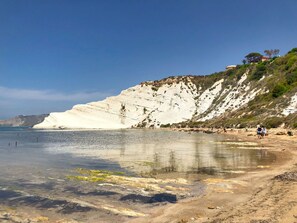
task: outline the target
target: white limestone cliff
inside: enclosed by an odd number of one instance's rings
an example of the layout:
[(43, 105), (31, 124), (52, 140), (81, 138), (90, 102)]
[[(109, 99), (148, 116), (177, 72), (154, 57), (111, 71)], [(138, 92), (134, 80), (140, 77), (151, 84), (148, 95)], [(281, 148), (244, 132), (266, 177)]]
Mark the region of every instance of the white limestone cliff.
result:
[(282, 114), (286, 116), (288, 116), (289, 115), (297, 112), (297, 93), (296, 93), (291, 97), (290, 104), (283, 110)]
[(246, 74), (244, 74), (235, 86), (227, 86), (224, 79), (219, 80), (207, 88), (193, 83), (193, 77), (189, 76), (180, 78), (174, 77), (168, 78), (158, 82), (146, 82), (123, 91), (117, 96), (109, 97), (104, 100), (81, 105), (76, 105), (70, 110), (64, 112), (52, 113), (41, 123), (34, 126), (34, 128), (55, 129), (62, 129), (66, 128), (75, 129), (115, 129), (137, 127), (159, 127), (163, 124), (168, 124), (177, 123), (190, 120), (194, 117), (199, 117), (199, 121), (211, 119), (220, 115), (227, 111), (233, 111), (245, 105), (259, 93), (261, 89), (250, 89), (250, 85), (246, 80)]
[(76, 105), (70, 110), (58, 113), (52, 113), (41, 123), (33, 127), (36, 128), (71, 128), (75, 129), (80, 128), (95, 128), (110, 129), (129, 128), (137, 125), (141, 123), (146, 127), (153, 125), (158, 127), (162, 124), (181, 122), (186, 120), (191, 119), (196, 110), (195, 100), (196, 94), (196, 87), (193, 83), (186, 84), (181, 82), (179, 83), (174, 83), (170, 85), (166, 84), (156, 90), (150, 85), (137, 85), (121, 92), (120, 95), (107, 98), (102, 101), (94, 102), (83, 105)]

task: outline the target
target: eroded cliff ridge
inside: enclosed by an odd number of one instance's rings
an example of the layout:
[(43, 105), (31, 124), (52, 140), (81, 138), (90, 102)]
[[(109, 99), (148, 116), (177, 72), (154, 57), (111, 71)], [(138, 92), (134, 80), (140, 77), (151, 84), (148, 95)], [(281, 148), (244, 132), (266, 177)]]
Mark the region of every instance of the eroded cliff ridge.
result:
[(157, 81), (147, 81), (123, 91), (117, 96), (109, 97), (101, 101), (75, 106), (70, 110), (64, 112), (52, 113), (41, 123), (33, 127), (37, 128), (81, 128), (112, 129), (138, 127), (157, 127), (166, 126), (178, 123), (189, 125), (223, 126), (227, 125), (243, 127), (249, 125), (253, 125), (260, 122), (272, 125), (284, 124), (293, 126), (297, 121), (296, 115), (297, 107), (297, 50), (295, 48), (283, 57), (276, 57), (264, 62), (240, 65), (225, 71), (205, 76), (173, 76)]

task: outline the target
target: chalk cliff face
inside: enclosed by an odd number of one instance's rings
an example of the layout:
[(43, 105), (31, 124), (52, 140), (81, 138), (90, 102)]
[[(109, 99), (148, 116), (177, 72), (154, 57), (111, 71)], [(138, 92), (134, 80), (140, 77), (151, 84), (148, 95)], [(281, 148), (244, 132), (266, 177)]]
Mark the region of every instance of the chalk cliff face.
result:
[(208, 87), (203, 86), (203, 81), (200, 85), (194, 84), (195, 76), (172, 77), (160, 81), (150, 82), (146, 82), (123, 91), (117, 96), (107, 98), (102, 101), (94, 102), (83, 105), (76, 105), (70, 110), (60, 113), (52, 113), (41, 123), (33, 127), (36, 128), (95, 128), (112, 129), (136, 127), (159, 127), (163, 125), (187, 121), (197, 117), (199, 121), (204, 121), (218, 116), (229, 110), (234, 110), (240, 108), (254, 98), (262, 90), (258, 89), (250, 90), (250, 86), (248, 82), (246, 83), (247, 76), (245, 73), (235, 85), (226, 85), (224, 78), (216, 81)]
[(283, 109), (282, 114), (286, 116), (291, 115), (289, 114), (293, 114), (297, 112), (297, 93), (296, 93), (290, 98), (290, 102), (289, 105), (285, 108)]
[(52, 113), (41, 123), (33, 127), (38, 128), (80, 128), (112, 129), (138, 127), (158, 127), (176, 123), (183, 125), (190, 125), (221, 126), (247, 127), (262, 123), (272, 127), (282, 124), (292, 127), (297, 127), (297, 47), (284, 56), (272, 59), (263, 63), (240, 65), (229, 70), (205, 76), (183, 76), (169, 77), (162, 80), (144, 82), (121, 92), (118, 96), (110, 97), (102, 101), (94, 102), (82, 105), (76, 105), (70, 110), (60, 113)]
[(197, 95), (197, 90), (195, 85), (191, 82), (185, 83), (181, 81), (177, 83), (165, 84), (157, 88), (148, 82), (130, 88), (121, 92), (121, 94), (117, 96), (107, 98), (102, 101), (89, 103), (84, 105), (76, 105), (70, 110), (60, 113), (52, 113), (41, 123), (35, 126), (35, 128), (98, 128), (109, 129), (128, 128), (137, 126), (146, 127), (153, 126), (157, 127), (162, 124), (173, 123), (184, 121), (191, 119), (196, 110), (196, 103), (195, 98)]

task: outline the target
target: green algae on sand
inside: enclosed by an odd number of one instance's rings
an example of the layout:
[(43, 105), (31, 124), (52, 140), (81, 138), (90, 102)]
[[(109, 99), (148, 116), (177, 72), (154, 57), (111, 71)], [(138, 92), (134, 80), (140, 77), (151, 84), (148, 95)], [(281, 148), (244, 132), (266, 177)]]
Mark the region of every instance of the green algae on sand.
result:
[(100, 182), (104, 182), (131, 187), (134, 188), (141, 189), (145, 191), (156, 192), (169, 192), (182, 195), (183, 194), (187, 194), (190, 188), (184, 187), (190, 184), (186, 179), (181, 178), (173, 179), (161, 179), (138, 177), (124, 176), (124, 173), (120, 172), (116, 172), (103, 170), (91, 170), (79, 168), (75, 170), (79, 175), (75, 175), (67, 176), (68, 180), (84, 181), (93, 183)]

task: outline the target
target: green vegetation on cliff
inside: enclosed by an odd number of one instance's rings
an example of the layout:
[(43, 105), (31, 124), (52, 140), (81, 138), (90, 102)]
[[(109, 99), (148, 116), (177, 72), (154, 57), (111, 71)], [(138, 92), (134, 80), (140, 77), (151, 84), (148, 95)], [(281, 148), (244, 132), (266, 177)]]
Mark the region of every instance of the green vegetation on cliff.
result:
[[(297, 48), (294, 48), (285, 55), (280, 57), (274, 57), (263, 62), (252, 63), (239, 65), (232, 69), (202, 77), (195, 77), (193, 81), (198, 86), (210, 87), (216, 80), (224, 79), (223, 85), (223, 89), (231, 86), (236, 89), (237, 83), (245, 72), (247, 75), (247, 81), (249, 82), (250, 90), (257, 89), (262, 90), (254, 99), (249, 101), (246, 105), (232, 111), (227, 111), (221, 115), (203, 122), (199, 121), (199, 116), (195, 117), (191, 120), (177, 125), (175, 126), (206, 127), (253, 127), (259, 124), (265, 125), (269, 128), (277, 127), (281, 125), (296, 128), (297, 126), (297, 114), (295, 113), (286, 116), (282, 114), (283, 109), (289, 105), (291, 98), (297, 91)], [(225, 98), (221, 98), (213, 101), (213, 104), (225, 100)]]
[(187, 86), (191, 81), (196, 87), (196, 89), (190, 87), (196, 102), (196, 110), (191, 120), (173, 124), (167, 123), (161, 125), (161, 127), (179, 126), (186, 127), (237, 127), (241, 128), (248, 127), (254, 127), (258, 124), (262, 124), (269, 128), (277, 127), (281, 125), (297, 128), (297, 114), (290, 111), (284, 114), (284, 110), (291, 104), (291, 99), (297, 92), (297, 49), (296, 47), (283, 56), (274, 56), (279, 53), (279, 49), (263, 51), (268, 57), (264, 57), (258, 53), (251, 53), (246, 56), (243, 64), (235, 66), (228, 66), (226, 70), (209, 75), (201, 76), (187, 75), (189, 76), (172, 76), (159, 81), (145, 82), (141, 84), (150, 85), (156, 92), (164, 84), (171, 85), (175, 83), (184, 82)]

